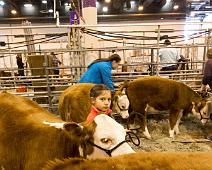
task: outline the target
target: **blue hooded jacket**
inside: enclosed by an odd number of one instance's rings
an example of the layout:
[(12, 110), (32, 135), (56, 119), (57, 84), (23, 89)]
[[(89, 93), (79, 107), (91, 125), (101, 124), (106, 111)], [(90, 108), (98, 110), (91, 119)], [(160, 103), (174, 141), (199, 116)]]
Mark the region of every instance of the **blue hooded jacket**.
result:
[(102, 62), (98, 62), (91, 65), (88, 69), (82, 76), (79, 81), (79, 83), (89, 83), (100, 84), (104, 84), (109, 88), (112, 90), (114, 90), (114, 87), (112, 79), (112, 72), (111, 74), (112, 68), (112, 62), (110, 61), (100, 61)]

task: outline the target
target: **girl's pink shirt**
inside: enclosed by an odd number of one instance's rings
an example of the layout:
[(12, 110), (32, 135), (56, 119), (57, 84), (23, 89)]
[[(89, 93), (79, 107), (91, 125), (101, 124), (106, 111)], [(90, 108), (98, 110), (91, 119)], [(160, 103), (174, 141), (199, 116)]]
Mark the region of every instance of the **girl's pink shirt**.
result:
[(106, 114), (107, 115), (111, 113), (112, 111), (113, 110), (109, 109), (104, 112), (102, 112), (98, 110), (94, 107), (92, 105), (91, 111), (87, 117), (87, 122), (91, 123), (98, 114)]

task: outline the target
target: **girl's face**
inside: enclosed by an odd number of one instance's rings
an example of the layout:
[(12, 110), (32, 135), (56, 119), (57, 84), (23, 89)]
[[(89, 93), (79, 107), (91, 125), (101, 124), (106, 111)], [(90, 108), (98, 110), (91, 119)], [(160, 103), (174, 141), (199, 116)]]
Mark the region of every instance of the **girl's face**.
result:
[(97, 109), (104, 112), (105, 111), (110, 108), (111, 102), (111, 91), (109, 90), (103, 90), (102, 92), (98, 97), (90, 99), (92, 100), (92, 105)]

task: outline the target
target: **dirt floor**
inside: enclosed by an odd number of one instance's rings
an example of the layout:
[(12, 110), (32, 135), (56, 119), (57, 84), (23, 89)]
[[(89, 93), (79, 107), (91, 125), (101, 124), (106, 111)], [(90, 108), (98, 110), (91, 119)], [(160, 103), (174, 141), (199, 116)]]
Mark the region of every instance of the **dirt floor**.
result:
[[(139, 136), (141, 144), (137, 147), (138, 146), (131, 145), (134, 149), (136, 151), (148, 151), (146, 152), (153, 151), (188, 151), (192, 152), (197, 151), (212, 151), (212, 141), (206, 139), (206, 138), (210, 133), (212, 136), (212, 122), (208, 122), (206, 125), (202, 125), (200, 121), (191, 115), (188, 117), (182, 118), (182, 120), (179, 126), (180, 134), (174, 137), (176, 138), (173, 139), (169, 138), (169, 134), (168, 130), (169, 126), (168, 121), (168, 114), (162, 114), (164, 115), (158, 114), (151, 114), (155, 116), (148, 118), (148, 126), (149, 132), (152, 137), (152, 139), (151, 140), (145, 139), (141, 131), (137, 131), (137, 135)], [(126, 123), (127, 122), (119, 122), (122, 123), (125, 127)]]

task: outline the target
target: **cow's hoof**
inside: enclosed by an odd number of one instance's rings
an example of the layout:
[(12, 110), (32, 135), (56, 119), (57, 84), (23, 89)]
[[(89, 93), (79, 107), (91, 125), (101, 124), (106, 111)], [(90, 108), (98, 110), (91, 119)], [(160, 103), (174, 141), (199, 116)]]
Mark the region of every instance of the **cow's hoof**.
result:
[(145, 137), (145, 138), (150, 139), (148, 140), (152, 139), (151, 135), (147, 134), (145, 132), (143, 133)]

